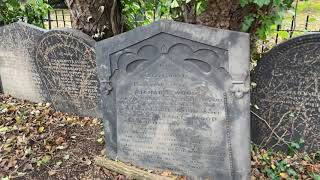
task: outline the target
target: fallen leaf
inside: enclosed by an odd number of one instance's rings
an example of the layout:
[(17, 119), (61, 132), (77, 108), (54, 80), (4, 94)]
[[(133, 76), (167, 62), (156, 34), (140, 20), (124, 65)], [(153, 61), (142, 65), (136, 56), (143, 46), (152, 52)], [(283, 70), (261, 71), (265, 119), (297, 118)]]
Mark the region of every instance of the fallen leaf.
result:
[(26, 175), (26, 173), (24, 172), (17, 172), (17, 177), (22, 177)]
[(56, 149), (62, 150), (66, 148), (63, 146), (58, 146), (57, 145)]
[(281, 178), (287, 179), (288, 178), (288, 174), (283, 172), (279, 174)]
[(58, 161), (56, 164), (56, 166), (60, 166), (62, 163), (62, 161)]
[(307, 165), (306, 168), (309, 172), (315, 172), (315, 166), (313, 165)]
[(98, 140), (97, 138), (97, 142), (101, 144), (103, 143), (103, 138), (99, 138)]
[(63, 137), (58, 137), (55, 141), (56, 144), (59, 145), (63, 143), (65, 142), (63, 141), (65, 141)]
[(89, 165), (92, 163), (90, 159), (89, 158), (85, 156), (86, 157), (82, 157), (82, 159), (81, 159), (84, 164)]
[(100, 152), (101, 155), (106, 155), (106, 149), (104, 147)]
[(8, 170), (16, 165), (17, 161), (18, 160), (15, 160), (12, 158), (7, 165), (8, 166), (3, 169)]
[(8, 176), (4, 177), (2, 177), (1, 180), (10, 180)]
[(29, 147), (25, 149), (24, 156), (27, 156), (31, 154), (32, 152), (32, 151), (31, 147)]
[(67, 154), (65, 155), (64, 155), (63, 159), (67, 160), (71, 157), (69, 156), (71, 155)]
[(45, 128), (42, 126), (43, 127), (39, 127), (38, 130), (39, 133), (43, 133)]
[(52, 148), (52, 146), (50, 145), (46, 145), (45, 147), (49, 152)]
[(50, 155), (46, 155), (44, 156), (39, 160), (37, 162), (37, 166), (42, 166), (40, 165), (46, 164), (50, 161), (51, 157)]
[(9, 111), (7, 110), (9, 109), (5, 108), (1, 110), (1, 113), (5, 113)]
[(10, 130), (9, 127), (6, 126), (2, 127), (4, 126), (0, 126), (0, 133), (3, 132), (8, 132)]
[(52, 176), (56, 174), (58, 172), (54, 170), (49, 170), (51, 171), (48, 171), (49, 176)]
[(31, 170), (35, 170), (34, 169), (31, 163), (29, 163), (25, 165), (23, 169), (23, 171)]
[(165, 171), (161, 173), (161, 176), (169, 176), (173, 173), (169, 171)]

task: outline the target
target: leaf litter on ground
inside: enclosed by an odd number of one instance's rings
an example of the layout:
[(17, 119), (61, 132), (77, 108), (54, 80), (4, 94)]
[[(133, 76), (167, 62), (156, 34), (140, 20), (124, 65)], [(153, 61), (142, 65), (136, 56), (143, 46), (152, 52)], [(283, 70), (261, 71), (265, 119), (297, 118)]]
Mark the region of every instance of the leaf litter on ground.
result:
[[(128, 179), (127, 177), (95, 165), (93, 162), (94, 157), (104, 155), (105, 157), (104, 138), (104, 133), (101, 120), (96, 118), (82, 117), (54, 111), (51, 107), (49, 103), (34, 103), (13, 98), (13, 97), (0, 94), (0, 180), (15, 179), (47, 179), (50, 177), (54, 177), (58, 179), (68, 179), (72, 178), (81, 179)], [(311, 154), (297, 153), (290, 156), (284, 153), (261, 149), (253, 145), (251, 152), (251, 180), (278, 179), (311, 179), (320, 180), (320, 151)], [(149, 172), (169, 177), (172, 173), (168, 171), (149, 170)], [(178, 180), (187, 179), (183, 176), (178, 176)]]

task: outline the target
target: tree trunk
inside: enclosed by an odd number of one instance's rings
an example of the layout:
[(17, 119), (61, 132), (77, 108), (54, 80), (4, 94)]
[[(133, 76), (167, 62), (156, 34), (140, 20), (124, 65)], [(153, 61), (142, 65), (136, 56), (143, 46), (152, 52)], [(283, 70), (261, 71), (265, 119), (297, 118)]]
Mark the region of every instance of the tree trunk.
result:
[[(251, 13), (256, 14), (257, 14), (258, 8), (254, 5), (242, 7), (240, 5), (240, 0), (208, 0), (208, 4), (206, 9), (197, 19), (198, 23), (203, 25), (217, 28), (226, 29), (237, 31), (241, 30), (242, 21), (243, 23), (245, 16)], [(255, 21), (252, 25), (249, 31), (249, 32), (254, 34), (259, 26), (261, 22)], [(261, 9), (258, 11), (267, 13), (268, 14), (270, 10), (270, 7), (265, 7)]]
[(183, 17), (184, 22), (192, 24), (195, 24), (196, 22), (196, 16), (197, 18), (196, 13), (197, 13), (196, 10), (196, 0), (192, 0), (188, 3), (186, 3), (181, 6), (181, 9)]
[(72, 27), (81, 31), (97, 39), (102, 39), (107, 38), (113, 36), (122, 32), (121, 9), (120, 0), (66, 0), (71, 15), (72, 23)]

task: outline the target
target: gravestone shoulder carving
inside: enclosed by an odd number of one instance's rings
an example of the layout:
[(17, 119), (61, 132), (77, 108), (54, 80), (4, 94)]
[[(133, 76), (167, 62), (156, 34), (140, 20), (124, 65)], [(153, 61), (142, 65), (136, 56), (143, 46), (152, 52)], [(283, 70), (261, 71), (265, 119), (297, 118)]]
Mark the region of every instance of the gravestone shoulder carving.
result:
[(36, 102), (41, 102), (44, 100), (40, 92), (40, 80), (35, 67), (35, 47), (40, 36), (47, 31), (37, 27), (21, 22), (5, 25), (7, 26), (0, 27), (0, 77), (2, 85), (1, 84), (3, 93), (11, 95), (15, 97)]
[(96, 43), (98, 70), (98, 74), (101, 86), (102, 105), (108, 157), (115, 159), (131, 162), (143, 167), (158, 169), (167, 169), (177, 173), (185, 174), (193, 178), (236, 179), (248, 179), (250, 169), (249, 132), (249, 108), (250, 100), (248, 91), (249, 85), (249, 35), (242, 33), (214, 29), (169, 21), (159, 21), (147, 26), (138, 28), (132, 31)]
[(90, 37), (79, 31), (71, 29), (60, 29), (58, 30), (52, 30), (44, 34), (39, 40), (36, 51), (37, 65), (37, 69), (43, 82), (42, 91), (47, 101), (52, 103), (53, 107), (57, 110), (69, 113), (74, 113), (83, 116), (101, 117), (99, 101), (100, 97), (100, 90), (96, 71), (95, 52), (94, 47), (95, 41)]
[(264, 55), (262, 59), (256, 68), (253, 77), (253, 81), (257, 83), (257, 87), (253, 91), (253, 104), (257, 105), (259, 109), (253, 109), (252, 122), (252, 136), (255, 143), (265, 147), (274, 147), (278, 149), (287, 150), (289, 142), (303, 140), (305, 141), (302, 151), (314, 151), (319, 150), (320, 146), (320, 77), (320, 34), (311, 34), (302, 36), (292, 39), (277, 46)]

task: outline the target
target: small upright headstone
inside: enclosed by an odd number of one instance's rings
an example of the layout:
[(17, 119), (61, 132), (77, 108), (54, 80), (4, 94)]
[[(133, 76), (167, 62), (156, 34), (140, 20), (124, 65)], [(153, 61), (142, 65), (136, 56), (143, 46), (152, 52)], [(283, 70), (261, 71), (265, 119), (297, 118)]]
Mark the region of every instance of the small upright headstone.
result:
[(107, 146), (107, 152), (110, 158), (117, 158), (150, 169), (165, 169), (195, 178), (220, 179), (248, 179), (250, 170), (250, 146), (249, 107), (250, 103), (249, 92), (249, 36), (243, 33), (214, 29), (187, 24), (168, 21), (158, 21), (149, 26), (143, 27), (97, 43), (97, 52), (98, 74), (101, 85), (103, 113)]
[(83, 116), (101, 117), (99, 102), (100, 102), (100, 90), (96, 70), (95, 53), (94, 46), (95, 42), (93, 39), (79, 31), (70, 29), (63, 29), (61, 30), (53, 30), (46, 33), (39, 39), (38, 45), (36, 50), (37, 68), (42, 82), (42, 86), (41, 88), (47, 101), (52, 103), (53, 107), (57, 110), (69, 113), (74, 113)]
[(320, 55), (320, 34), (311, 34), (292, 39), (277, 46), (264, 55), (253, 73), (253, 81), (257, 84), (252, 93), (253, 98), (252, 103), (256, 108), (253, 109), (252, 120), (252, 138), (255, 143), (264, 147), (271, 147), (286, 150), (290, 142), (297, 142), (301, 139), (305, 140), (302, 151), (315, 151), (320, 149)]
[(46, 31), (40, 28), (21, 22), (5, 25), (7, 26), (0, 27), (0, 80), (3, 93), (12, 95), (13, 96), (19, 98), (36, 102), (42, 102), (43, 100), (42, 96), (41, 96), (39, 87), (41, 82), (35, 68), (35, 47), (39, 38)]

